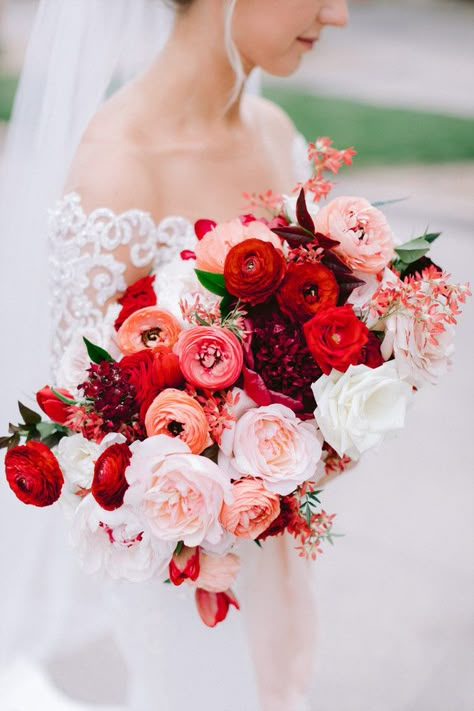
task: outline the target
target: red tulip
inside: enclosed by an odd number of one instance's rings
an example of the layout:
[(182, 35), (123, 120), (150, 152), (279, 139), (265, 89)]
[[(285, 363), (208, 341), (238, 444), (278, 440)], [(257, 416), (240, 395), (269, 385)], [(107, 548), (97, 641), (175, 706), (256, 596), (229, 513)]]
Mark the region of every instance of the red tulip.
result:
[[(35, 395), (39, 406), (52, 421), (62, 425), (66, 422), (70, 414), (71, 409), (71, 405), (66, 404), (57, 397), (49, 386), (45, 386)], [(75, 398), (66, 390), (58, 388), (56, 391), (61, 395), (71, 400)]]
[(194, 581), (198, 578), (200, 571), (200, 551), (199, 547), (194, 548), (190, 548), (183, 546), (179, 554), (174, 554), (169, 566), (169, 574), (170, 580), (174, 585), (179, 586), (187, 579)]
[(197, 587), (195, 594), (195, 598), (198, 611), (203, 622), (210, 627), (214, 627), (226, 618), (230, 604), (237, 608), (235, 609), (240, 609), (240, 605), (230, 589), (225, 592), (213, 593)]

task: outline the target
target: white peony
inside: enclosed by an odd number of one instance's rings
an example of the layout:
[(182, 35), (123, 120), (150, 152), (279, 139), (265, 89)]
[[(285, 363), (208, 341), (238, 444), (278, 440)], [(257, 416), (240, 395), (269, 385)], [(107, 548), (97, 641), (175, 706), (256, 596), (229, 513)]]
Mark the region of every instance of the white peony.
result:
[(386, 361), (393, 354), (398, 370), (399, 376), (411, 384), (419, 388), (426, 383), (436, 384), (440, 376), (444, 374), (451, 365), (455, 349), (454, 342), (454, 330), (448, 326), (446, 330), (436, 335), (436, 342), (432, 341), (426, 330), (424, 323), (409, 313), (401, 311), (387, 318), (385, 325), (385, 336), (381, 348), (382, 355)]
[(190, 326), (183, 319), (179, 301), (184, 299), (190, 304), (194, 302), (195, 297), (199, 294), (201, 305), (211, 308), (219, 300), (201, 285), (195, 273), (196, 263), (194, 259), (183, 260), (178, 256), (173, 259), (155, 280), (154, 287), (159, 308), (165, 309), (173, 314), (183, 326)]
[(163, 580), (168, 577), (168, 566), (172, 556), (175, 544), (158, 540), (152, 536), (144, 524), (129, 507), (123, 506), (113, 511), (106, 511), (99, 506), (92, 496), (88, 494), (77, 508), (72, 522), (71, 533), (72, 544), (79, 556), (83, 568), (88, 574), (98, 573), (109, 576), (114, 579), (141, 582), (155, 576)]
[(333, 447), (340, 456), (347, 455), (352, 459), (357, 460), (363, 452), (378, 445), (387, 433), (402, 428), (404, 424), (407, 405), (412, 396), (412, 387), (400, 379), (395, 362), (390, 361), (377, 368), (373, 369), (363, 365), (352, 366), (343, 374), (333, 370), (329, 376), (323, 375), (313, 384), (312, 388), (317, 404), (315, 415), (316, 420), (326, 441)]
[(62, 439), (57, 446), (55, 453), (64, 476), (64, 484), (61, 495), (60, 502), (63, 506), (66, 514), (73, 513), (85, 495), (90, 491), (94, 474), (94, 466), (96, 461), (105, 449), (113, 444), (120, 444), (126, 441), (125, 436), (111, 432), (98, 444), (85, 438), (80, 433)]
[(248, 409), (225, 435), (225, 450), (220, 449), (218, 463), (234, 480), (248, 475), (261, 478), (268, 490), (281, 495), (289, 494), (305, 481), (313, 477), (322, 453), (322, 439), (313, 421), (302, 422), (291, 409), (279, 404)]

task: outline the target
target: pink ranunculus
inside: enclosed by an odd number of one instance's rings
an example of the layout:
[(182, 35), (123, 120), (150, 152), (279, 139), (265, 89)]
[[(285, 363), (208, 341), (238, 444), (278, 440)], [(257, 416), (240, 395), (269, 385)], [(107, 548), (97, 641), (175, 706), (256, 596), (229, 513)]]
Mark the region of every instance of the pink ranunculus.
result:
[(247, 239), (254, 238), (273, 243), (276, 249), (281, 249), (281, 240), (265, 225), (261, 222), (256, 220), (244, 225), (238, 218), (218, 225), (210, 231), (196, 244), (195, 251), (197, 259), (195, 267), (199, 270), (223, 274), (224, 266), (227, 255), (231, 248)]
[(394, 257), (394, 239), (391, 228), (382, 212), (373, 206), (365, 198), (341, 196), (332, 200), (319, 211), (315, 218), (315, 230), (341, 243), (334, 250), (350, 268), (365, 273), (380, 273)]
[(200, 570), (199, 575), (195, 581), (187, 581), (195, 587), (200, 588), (210, 592), (224, 592), (233, 584), (239, 571), (240, 565), (240, 560), (237, 555), (230, 553), (224, 556), (208, 555), (201, 552), (200, 563)]
[(182, 332), (175, 347), (175, 351), (178, 355), (181, 369), (186, 380), (194, 386), (214, 391), (232, 386), (237, 380), (241, 373), (243, 365), (243, 351), (240, 342), (232, 332), (224, 328), (196, 326)]
[(254, 540), (258, 538), (261, 533), (267, 529), (280, 513), (280, 497), (276, 494), (267, 490), (260, 479), (243, 478), (234, 482), (232, 486), (234, 497), (233, 503), (224, 504), (221, 514), (221, 521), (225, 529), (237, 537), (245, 538)]
[(219, 453), (219, 464), (234, 479), (250, 476), (261, 478), (268, 490), (284, 496), (291, 493), (301, 484), (313, 476), (322, 453), (322, 438), (312, 421), (303, 422), (287, 407), (277, 403), (248, 410), (233, 426), (232, 454), (228, 457), (221, 449)]
[(131, 464), (125, 474), (130, 485), (125, 495), (125, 503), (135, 510), (146, 520), (151, 531), (158, 539), (177, 543), (181, 540), (188, 548), (207, 543), (216, 544), (221, 540), (224, 533), (219, 517), (224, 501), (230, 502), (232, 494), (229, 476), (208, 458), (192, 454), (188, 446), (178, 438), (173, 439), (164, 435), (157, 435), (133, 444), (131, 448), (133, 454)]

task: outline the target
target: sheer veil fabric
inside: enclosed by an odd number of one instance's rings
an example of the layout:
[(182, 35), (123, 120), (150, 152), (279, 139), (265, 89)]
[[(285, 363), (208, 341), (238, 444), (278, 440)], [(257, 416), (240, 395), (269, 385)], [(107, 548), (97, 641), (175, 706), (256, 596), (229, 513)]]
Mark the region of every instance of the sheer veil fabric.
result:
[[(49, 341), (47, 211), (60, 197), (67, 170), (86, 125), (115, 82), (121, 84), (147, 64), (165, 42), (173, 22), (173, 11), (157, 0), (84, 0), (79, 1), (41, 0), (26, 59), (2, 164), (0, 216), (1, 261), (0, 266), (0, 305), (2, 326), (0, 424), (2, 435), (10, 419), (14, 419), (18, 398), (31, 405), (31, 394), (49, 380)], [(17, 503), (1, 476), (0, 493), (1, 575), (0, 582), (0, 666), (21, 655), (43, 662), (60, 649), (63, 655), (94, 639), (99, 639), (111, 626), (102, 604), (104, 585), (82, 573), (68, 545), (66, 527), (60, 510), (41, 511)], [(292, 542), (283, 537), (258, 550), (255, 545), (247, 550), (240, 592), (242, 607), (248, 611), (240, 617), (235, 613), (226, 633), (225, 623), (218, 632), (230, 649), (235, 629), (241, 641), (228, 658), (229, 664), (238, 650), (251, 650), (266, 711), (295, 711), (303, 707), (304, 688), (310, 675), (312, 632), (307, 623), (311, 599), (308, 568), (295, 555)], [(122, 647), (133, 644), (134, 614), (122, 627)], [(207, 630), (195, 634), (207, 640), (205, 649), (198, 646), (204, 656), (214, 647), (213, 636)], [(128, 598), (131, 605), (150, 592), (137, 586)], [(175, 683), (183, 683), (175, 665)], [(191, 599), (187, 601), (191, 614), (196, 615)], [(242, 641), (242, 626), (246, 626), (246, 641)], [(150, 658), (149, 669), (156, 668)]]

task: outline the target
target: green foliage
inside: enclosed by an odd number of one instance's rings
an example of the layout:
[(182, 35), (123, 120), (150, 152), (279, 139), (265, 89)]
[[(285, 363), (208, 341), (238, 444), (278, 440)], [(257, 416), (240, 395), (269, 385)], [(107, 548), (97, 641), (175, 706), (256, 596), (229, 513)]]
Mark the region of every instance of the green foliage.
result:
[(89, 358), (93, 363), (98, 364), (102, 363), (104, 361), (115, 362), (113, 358), (107, 351), (100, 347), (92, 343), (85, 337), (83, 339), (87, 349)]
[(224, 276), (221, 274), (204, 271), (198, 269), (194, 269), (197, 277), (202, 286), (212, 293), (222, 297), (226, 297), (228, 293), (225, 286)]

